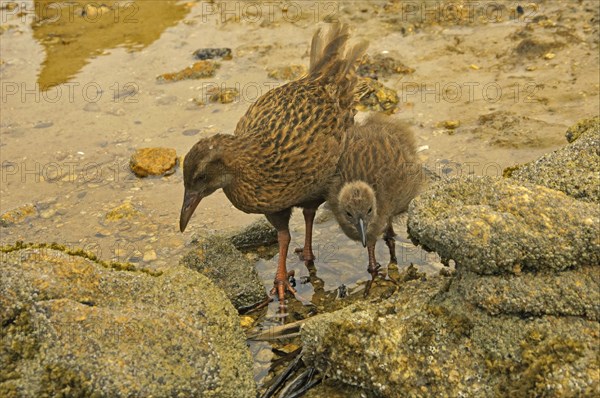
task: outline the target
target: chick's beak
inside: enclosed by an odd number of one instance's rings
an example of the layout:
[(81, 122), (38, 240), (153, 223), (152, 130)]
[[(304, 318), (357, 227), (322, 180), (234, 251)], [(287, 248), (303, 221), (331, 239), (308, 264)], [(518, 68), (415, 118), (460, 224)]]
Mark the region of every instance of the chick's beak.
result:
[(203, 197), (199, 193), (191, 191), (186, 190), (184, 196), (183, 206), (182, 207), (180, 217), (180, 231), (183, 233), (192, 215)]
[(357, 226), (357, 229), (361, 238), (361, 241), (363, 245), (363, 247), (367, 247), (366, 230), (366, 224), (362, 218), (359, 218)]

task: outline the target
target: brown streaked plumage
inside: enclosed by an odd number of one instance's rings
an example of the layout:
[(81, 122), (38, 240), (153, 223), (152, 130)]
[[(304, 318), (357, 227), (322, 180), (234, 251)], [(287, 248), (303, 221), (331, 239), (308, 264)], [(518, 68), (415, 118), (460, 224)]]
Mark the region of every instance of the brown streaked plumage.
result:
[[(414, 137), (410, 129), (402, 123), (390, 117), (379, 114), (369, 116), (362, 125), (350, 128), (347, 134), (347, 148), (341, 156), (338, 166), (338, 172), (328, 193), (327, 199), (337, 220), (345, 234), (353, 240), (361, 241), (368, 251), (369, 261), (368, 269), (374, 279), (379, 267), (376, 261), (374, 251), (377, 238), (384, 233), (386, 242), (390, 250), (390, 261), (396, 262), (394, 242), (393, 219), (402, 212), (406, 211), (411, 200), (417, 194), (422, 180), (421, 169), (416, 153)], [(370, 281), (365, 292), (366, 296), (371, 283)]]
[(290, 238), (288, 225), (292, 207), (303, 207), (307, 229), (304, 251), (305, 257), (313, 257), (311, 245), (312, 220), (317, 207), (324, 202), (328, 183), (334, 174), (343, 145), (344, 133), (353, 123), (353, 90), (356, 83), (356, 61), (364, 52), (367, 46), (363, 42), (347, 49), (349, 35), (347, 25), (331, 24), (327, 34), (317, 31), (312, 40), (309, 72), (307, 76), (269, 91), (259, 98), (239, 121), (233, 136), (219, 134), (197, 142), (184, 159), (184, 174), (185, 196), (180, 218), (180, 230), (184, 230), (194, 210), (202, 198), (221, 188), (235, 207), (247, 213), (263, 213), (278, 231), (279, 260), (274, 289), (283, 304), (285, 289), (295, 292), (287, 282), (286, 259)]

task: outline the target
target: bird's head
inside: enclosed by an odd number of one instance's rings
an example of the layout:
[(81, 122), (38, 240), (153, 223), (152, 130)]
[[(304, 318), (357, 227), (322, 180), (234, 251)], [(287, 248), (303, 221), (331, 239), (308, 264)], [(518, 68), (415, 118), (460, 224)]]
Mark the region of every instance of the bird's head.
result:
[(185, 157), (183, 167), (184, 185), (185, 189), (183, 205), (181, 210), (180, 219), (180, 231), (184, 231), (192, 215), (200, 202), (204, 197), (208, 196), (218, 189), (227, 186), (231, 181), (233, 177), (233, 173), (230, 168), (226, 165), (224, 142), (228, 140), (232, 136), (217, 134), (217, 135), (201, 140), (192, 147)]
[(339, 220), (349, 226), (356, 229), (361, 239), (362, 244), (366, 247), (367, 243), (367, 228), (372, 219), (376, 216), (377, 213), (375, 192), (371, 186), (362, 181), (353, 181), (345, 184), (340, 191), (338, 198), (340, 215)]

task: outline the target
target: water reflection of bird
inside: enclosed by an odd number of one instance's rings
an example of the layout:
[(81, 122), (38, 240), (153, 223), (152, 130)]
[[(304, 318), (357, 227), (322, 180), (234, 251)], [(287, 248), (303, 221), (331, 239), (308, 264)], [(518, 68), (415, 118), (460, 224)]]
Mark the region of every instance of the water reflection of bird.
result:
[(221, 187), (235, 207), (247, 213), (263, 213), (278, 232), (279, 260), (272, 293), (277, 292), (279, 300), (283, 304), (286, 289), (295, 293), (287, 279), (286, 260), (290, 238), (288, 226), (292, 207), (302, 207), (307, 229), (303, 254), (306, 261), (314, 258), (311, 245), (313, 220), (317, 207), (324, 202), (328, 183), (334, 174), (342, 148), (344, 133), (353, 123), (353, 92), (356, 81), (355, 73), (356, 61), (365, 51), (367, 43), (360, 43), (351, 47), (346, 44), (349, 38), (348, 26), (337, 23), (331, 25), (326, 33), (317, 30), (312, 40), (309, 71), (307, 76), (269, 91), (259, 98), (238, 122), (234, 135), (218, 134), (197, 142), (185, 157), (184, 166), (185, 197), (180, 217), (180, 228), (183, 232), (199, 201)]
[(409, 203), (418, 192), (422, 179), (421, 170), (416, 153), (414, 137), (410, 129), (402, 123), (380, 113), (368, 117), (364, 123), (349, 129), (347, 139), (347, 148), (341, 156), (336, 176), (327, 197), (334, 215), (345, 234), (352, 239), (359, 241), (367, 248), (369, 261), (367, 270), (372, 274), (372, 279), (367, 286), (366, 294), (380, 267), (375, 258), (375, 244), (378, 237), (383, 233), (387, 245), (390, 251), (390, 261), (396, 263), (394, 238), (395, 234), (392, 224), (394, 217), (407, 210)]

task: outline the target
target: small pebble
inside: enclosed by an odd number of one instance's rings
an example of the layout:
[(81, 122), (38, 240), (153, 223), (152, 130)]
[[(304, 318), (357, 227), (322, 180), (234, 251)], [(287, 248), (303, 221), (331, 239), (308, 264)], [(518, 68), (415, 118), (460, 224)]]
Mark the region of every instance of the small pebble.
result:
[(196, 135), (201, 131), (198, 129), (186, 129), (188, 130), (184, 130), (182, 134), (185, 136), (192, 136)]
[(259, 362), (270, 362), (274, 355), (270, 349), (262, 349), (256, 354), (255, 359)]
[(41, 121), (37, 123), (35, 123), (37, 124), (33, 127), (38, 129), (47, 128), (53, 126), (53, 122), (49, 121)]
[(443, 127), (447, 128), (448, 129), (453, 129), (451, 130), (458, 128), (460, 125), (460, 121), (458, 120), (447, 120), (443, 122), (442, 123)]
[(56, 214), (56, 210), (54, 209), (48, 209), (41, 212), (40, 215), (41, 218), (46, 219), (50, 218)]
[(143, 256), (143, 260), (144, 262), (148, 262), (156, 260), (157, 258), (156, 252), (153, 250), (149, 250), (145, 252)]
[(84, 107), (83, 110), (89, 112), (98, 112), (101, 110), (99, 106), (96, 102), (89, 102), (91, 103), (87, 103)]
[(254, 320), (252, 317), (248, 316), (240, 316), (240, 323), (243, 329), (248, 329), (253, 326), (254, 322)]
[(95, 235), (97, 237), (107, 237), (111, 235), (112, 234), (110, 230), (106, 229), (100, 229), (102, 230), (98, 230)]
[(194, 52), (193, 55), (196, 59), (201, 60), (205, 60), (219, 58), (226, 60), (232, 59), (232, 52), (230, 48), (202, 48), (204, 49), (199, 49)]

